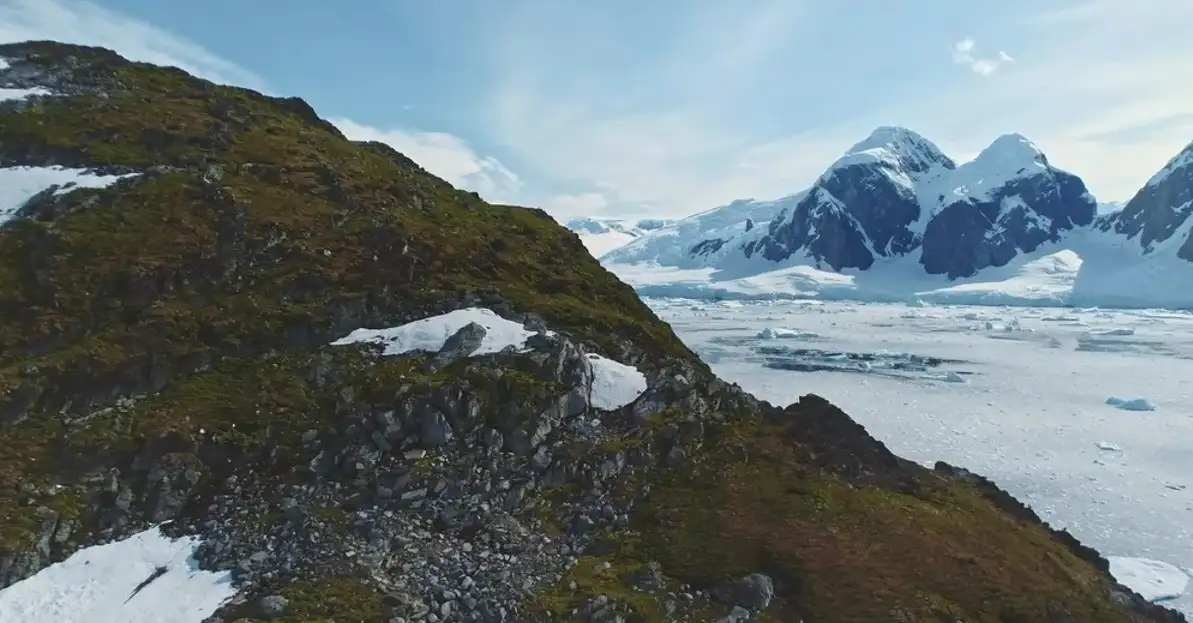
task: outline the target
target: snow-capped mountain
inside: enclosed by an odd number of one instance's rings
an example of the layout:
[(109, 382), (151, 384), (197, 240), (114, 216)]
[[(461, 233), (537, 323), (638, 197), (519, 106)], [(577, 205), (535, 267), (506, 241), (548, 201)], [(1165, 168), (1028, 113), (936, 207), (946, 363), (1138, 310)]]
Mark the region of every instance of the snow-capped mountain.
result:
[(958, 165), (931, 142), (906, 128), (883, 127), (850, 150), (822, 174), (808, 191), (774, 201), (739, 201), (674, 223), (601, 258), (606, 266), (650, 296), (806, 296), (892, 300), (923, 300), (1123, 306), (1193, 307), (1193, 143), (1180, 152), (1126, 204), (1098, 203), (1078, 177), (1054, 167), (1034, 144), (1018, 134), (1002, 135), (971, 161)]
[(1019, 253), (1032, 251), (1045, 241), (1058, 240), (1063, 231), (1092, 222), (1097, 206), (1078, 177), (1050, 166), (1045, 156), (1026, 138), (1013, 134), (1001, 136), (971, 161), (958, 166), (933, 143), (913, 131), (883, 126), (851, 149), (819, 178), (803, 201), (789, 213), (771, 222), (769, 235), (742, 245), (747, 257), (757, 252), (772, 262), (808, 261), (838, 271), (848, 268), (867, 270), (878, 259), (903, 256), (917, 252), (925, 272), (953, 277), (969, 276), (986, 267), (1004, 265)]
[(652, 263), (661, 265), (688, 268), (704, 266), (715, 259), (726, 245), (739, 239), (743, 235), (765, 228), (769, 222), (789, 206), (799, 202), (806, 193), (801, 193), (772, 201), (760, 201), (753, 199), (743, 199), (670, 223), (600, 257), (604, 263), (625, 264)]
[(1170, 249), (1181, 259), (1193, 262), (1193, 239), (1188, 235), (1193, 222), (1193, 173), (1193, 143), (1190, 143), (1147, 182), (1122, 209), (1099, 219), (1096, 225), (1097, 230), (1121, 235), (1134, 242), (1143, 255), (1155, 254), (1161, 246)]
[[(925, 272), (954, 278), (968, 276), (990, 266), (1000, 266), (1048, 241), (1058, 241), (1070, 230), (1093, 223), (1098, 205), (1077, 176), (1054, 167), (1032, 142), (1017, 133), (1001, 136), (971, 161), (958, 165), (931, 141), (905, 127), (880, 127), (834, 162), (807, 191), (771, 202), (739, 202), (685, 219), (604, 257), (607, 263), (651, 262), (681, 268), (710, 267), (738, 273), (744, 264), (755, 272), (802, 264), (833, 271), (866, 270), (885, 258), (915, 258)], [(768, 213), (751, 221), (751, 233), (742, 214), (747, 207), (764, 207)]]
[(648, 233), (667, 226), (673, 221), (662, 219), (644, 219), (636, 221), (617, 219), (580, 218), (569, 221), (565, 224), (566, 228), (576, 233), (590, 253), (595, 257), (599, 257)]
[(1193, 143), (1190, 143), (1149, 180), (1121, 210), (1099, 217), (1088, 233), (1084, 248), (1079, 250), (1084, 262), (1073, 289), (1074, 296), (1082, 300), (1093, 300), (1105, 305), (1128, 305), (1142, 298), (1150, 300), (1156, 306), (1193, 307), (1193, 172)]

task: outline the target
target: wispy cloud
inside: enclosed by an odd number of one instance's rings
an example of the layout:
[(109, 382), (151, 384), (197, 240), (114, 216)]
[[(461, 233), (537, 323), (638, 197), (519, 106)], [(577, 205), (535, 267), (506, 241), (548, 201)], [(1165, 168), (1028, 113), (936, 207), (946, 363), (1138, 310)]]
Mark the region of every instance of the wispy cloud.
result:
[(518, 176), (495, 158), (479, 155), (465, 140), (447, 133), (418, 131), (400, 128), (380, 129), (341, 118), (334, 118), (330, 120), (351, 140), (377, 141), (387, 144), (416, 162), (425, 169), (458, 187), (476, 192), (489, 201), (507, 203), (517, 202), (522, 183)]
[(973, 73), (983, 76), (989, 75), (995, 72), (1005, 63), (1014, 62), (1014, 58), (1004, 51), (999, 51), (991, 57), (983, 57), (978, 55), (975, 39), (966, 38), (954, 43), (952, 50), (953, 63), (968, 67)]
[[(1101, 199), (1127, 198), (1193, 135), (1185, 113), (1193, 96), (1193, 85), (1170, 78), (1193, 71), (1193, 43), (1186, 34), (1193, 25), (1193, 6), (1077, 0), (1063, 14), (1023, 1), (983, 30), (1014, 33), (1019, 62), (1007, 51), (986, 52), (972, 37), (958, 42), (950, 50), (957, 65), (986, 78), (997, 72), (999, 80), (959, 81), (950, 72), (923, 70), (901, 49), (932, 33), (924, 27), (902, 39), (887, 29), (881, 45), (868, 40), (874, 29), (853, 33), (857, 39), (816, 37), (829, 21), (847, 19), (846, 10), (818, 4), (812, 15), (761, 1), (718, 6), (714, 17), (686, 16), (676, 28), (656, 27), (654, 49), (620, 65), (631, 80), (599, 73), (607, 64), (576, 56), (564, 42), (586, 37), (614, 36), (599, 25), (581, 29), (560, 21), (542, 25), (519, 15), (494, 30), (504, 39), (492, 48), (496, 89), (488, 100), (488, 127), (500, 143), (543, 177), (570, 183), (574, 193), (600, 195), (607, 213), (684, 215), (741, 197), (772, 197), (801, 190), (846, 148), (878, 124), (900, 124), (922, 132), (959, 158), (977, 152), (1002, 132), (1027, 133), (1057, 163), (1080, 174)], [(790, 99), (792, 112), (786, 120), (771, 102)], [(865, 68), (891, 58), (888, 74)], [(712, 3), (684, 5), (699, 14)], [(749, 40), (747, 55), (732, 42)]]
[(555, 195), (546, 199), (542, 207), (561, 221), (600, 214), (606, 211), (608, 203), (604, 196), (598, 193), (584, 193), (582, 194), (565, 194)]
[[(0, 42), (47, 39), (109, 48), (133, 60), (178, 67), (193, 74), (216, 82), (269, 91), (266, 80), (252, 71), (222, 58), (199, 45), (142, 21), (104, 8), (87, 0), (0, 0)], [(335, 119), (334, 123), (353, 140), (378, 140), (386, 143), (413, 159), (426, 169), (460, 188), (475, 191), (491, 201), (516, 201), (522, 181), (497, 159), (480, 155), (463, 139), (449, 134), (414, 130), (396, 127), (383, 129), (375, 128), (346, 119)]]
[[(775, 60), (786, 54), (802, 19), (804, 3), (787, 0), (767, 0), (737, 3), (684, 3), (685, 11), (667, 11), (650, 27), (652, 53), (625, 59), (592, 58), (582, 55), (587, 46), (561, 44), (565, 41), (618, 41), (618, 26), (591, 14), (545, 22), (536, 13), (514, 13), (494, 30), (501, 33), (492, 53), (496, 87), (487, 121), (498, 142), (539, 173), (572, 188), (566, 198), (543, 198), (547, 206), (571, 206), (570, 197), (581, 196), (610, 215), (684, 215), (744, 196), (776, 196), (798, 190), (803, 170), (789, 168), (793, 157), (829, 162), (849, 143), (847, 138), (826, 139), (814, 132), (801, 133), (802, 143), (796, 154), (777, 154), (771, 137), (738, 127), (743, 93), (764, 92)], [(777, 158), (758, 157), (767, 149)]]
[(113, 49), (131, 60), (175, 66), (195, 75), (217, 82), (257, 89), (265, 89), (265, 80), (253, 72), (214, 54), (198, 44), (185, 40), (145, 22), (106, 9), (87, 0), (3, 0), (0, 4), (0, 42), (14, 42), (28, 40), (54, 40)]

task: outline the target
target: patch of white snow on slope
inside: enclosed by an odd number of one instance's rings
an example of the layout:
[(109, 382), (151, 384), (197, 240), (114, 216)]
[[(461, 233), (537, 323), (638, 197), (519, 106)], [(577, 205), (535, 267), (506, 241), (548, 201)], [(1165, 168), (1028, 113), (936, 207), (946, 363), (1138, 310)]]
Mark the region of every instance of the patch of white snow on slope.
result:
[(47, 90), (39, 87), (30, 89), (22, 88), (0, 88), (0, 102), (13, 101), (19, 101), (31, 96), (44, 95), (52, 94)]
[(527, 339), (536, 334), (528, 330), (520, 323), (503, 318), (491, 310), (483, 308), (466, 308), (415, 321), (395, 327), (380, 329), (357, 329), (345, 337), (335, 340), (331, 345), (345, 345), (357, 343), (373, 343), (384, 345), (383, 354), (387, 356), (401, 355), (417, 351), (434, 353), (442, 349), (447, 340), (465, 326), (474, 322), (485, 328), (486, 332), (480, 347), (472, 355), (493, 354), (511, 346), (518, 350), (525, 350)]
[(647, 390), (647, 379), (639, 369), (595, 354), (588, 354), (587, 359), (593, 373), (593, 378), (590, 395), (590, 404), (595, 408), (605, 410), (615, 410), (632, 403)]
[(0, 167), (0, 225), (13, 218), (16, 214), (31, 198), (53, 186), (59, 186), (58, 194), (64, 194), (80, 188), (105, 188), (129, 175), (98, 175), (87, 173), (86, 169), (76, 169), (61, 167)]
[(1142, 558), (1120, 557), (1108, 557), (1111, 575), (1120, 583), (1134, 591), (1147, 600), (1152, 602), (1179, 598), (1183, 594), (1190, 578), (1178, 568), (1165, 562)]
[(98, 623), (201, 623), (236, 593), (230, 572), (201, 571), (193, 555), (200, 542), (195, 536), (172, 540), (155, 527), (123, 540), (82, 549), (64, 561), (51, 565), (33, 576), (0, 591), (0, 621), (28, 623), (57, 623), (75, 621), (90, 621)]

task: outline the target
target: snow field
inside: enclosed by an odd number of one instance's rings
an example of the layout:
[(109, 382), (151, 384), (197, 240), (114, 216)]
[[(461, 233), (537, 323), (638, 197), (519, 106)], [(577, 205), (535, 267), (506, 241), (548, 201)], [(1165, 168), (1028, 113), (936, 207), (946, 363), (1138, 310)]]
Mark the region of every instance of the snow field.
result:
[(155, 527), (122, 540), (81, 550), (66, 560), (47, 567), (37, 574), (0, 591), (0, 621), (17, 623), (62, 623), (87, 621), (94, 623), (200, 623), (236, 594), (229, 572), (201, 571), (192, 555), (200, 542), (195, 538), (170, 539)]

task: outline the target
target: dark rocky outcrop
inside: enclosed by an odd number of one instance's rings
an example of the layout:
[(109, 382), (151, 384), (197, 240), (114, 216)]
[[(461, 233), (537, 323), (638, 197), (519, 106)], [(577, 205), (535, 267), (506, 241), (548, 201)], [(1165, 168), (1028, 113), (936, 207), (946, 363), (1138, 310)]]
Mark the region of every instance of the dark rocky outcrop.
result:
[(918, 249), (921, 238), (914, 225), (929, 206), (921, 206), (917, 187), (953, 170), (956, 165), (928, 140), (908, 130), (892, 127), (881, 127), (865, 140), (852, 148), (820, 178), (804, 198), (785, 215), (772, 221), (768, 235), (744, 250), (747, 256), (759, 251), (769, 261), (780, 262), (800, 253), (835, 270), (846, 268), (868, 269), (878, 257), (900, 256)]
[(1003, 266), (1022, 253), (1030, 253), (1046, 242), (1059, 242), (1065, 234), (1090, 225), (1096, 214), (1096, 203), (1079, 177), (1059, 170), (1046, 169), (1033, 176), (1015, 178), (980, 198), (971, 197), (946, 205), (928, 222), (924, 233), (920, 262), (929, 274), (946, 274), (950, 278), (972, 276), (984, 268)]

